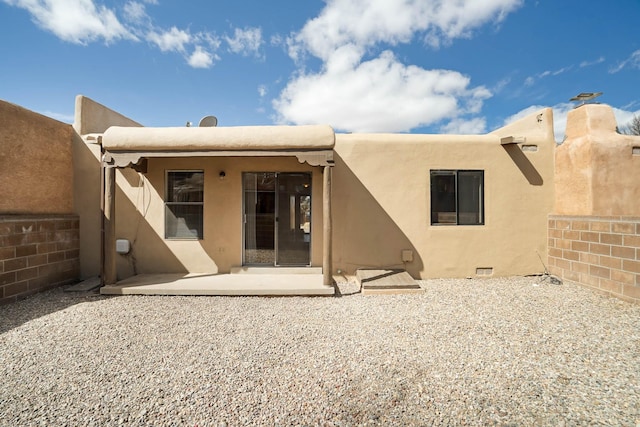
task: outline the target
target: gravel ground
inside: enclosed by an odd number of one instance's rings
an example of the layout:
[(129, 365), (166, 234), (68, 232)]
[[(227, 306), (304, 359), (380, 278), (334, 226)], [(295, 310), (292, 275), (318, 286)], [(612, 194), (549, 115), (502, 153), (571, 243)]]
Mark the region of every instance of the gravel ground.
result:
[(181, 297), (114, 297), (65, 293), (58, 289), (0, 308), (0, 425), (214, 425), (543, 425), (636, 425), (640, 424), (640, 307), (598, 295), (575, 285), (542, 283), (540, 277), (520, 277), (504, 279), (422, 281), (424, 295), (362, 296), (349, 284), (341, 284), (342, 298)]

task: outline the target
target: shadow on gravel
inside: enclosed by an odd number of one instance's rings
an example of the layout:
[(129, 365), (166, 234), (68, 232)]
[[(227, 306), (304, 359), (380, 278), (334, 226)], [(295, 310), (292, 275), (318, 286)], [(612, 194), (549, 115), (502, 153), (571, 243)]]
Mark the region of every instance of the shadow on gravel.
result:
[(78, 304), (97, 301), (109, 298), (101, 295), (97, 291), (83, 292), (63, 292), (69, 286), (64, 286), (32, 295), (24, 299), (6, 305), (0, 306), (0, 335), (20, 326), (30, 321), (65, 309)]
[(359, 285), (353, 281), (348, 280), (346, 277), (342, 276), (337, 279), (334, 276), (335, 297), (340, 297), (353, 295), (357, 294), (361, 294), (361, 290)]

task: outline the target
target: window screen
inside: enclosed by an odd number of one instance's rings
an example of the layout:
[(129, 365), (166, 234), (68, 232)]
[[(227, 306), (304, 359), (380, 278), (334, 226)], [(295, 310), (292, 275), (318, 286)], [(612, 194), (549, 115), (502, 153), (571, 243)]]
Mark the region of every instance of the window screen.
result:
[(166, 177), (165, 218), (165, 237), (168, 239), (203, 239), (203, 215), (204, 173), (200, 169), (199, 171), (168, 171)]

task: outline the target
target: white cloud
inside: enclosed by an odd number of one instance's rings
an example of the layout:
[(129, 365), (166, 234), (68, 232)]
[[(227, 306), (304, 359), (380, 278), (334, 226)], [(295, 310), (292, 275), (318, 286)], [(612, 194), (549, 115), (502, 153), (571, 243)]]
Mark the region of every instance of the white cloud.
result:
[[(387, 49), (400, 43), (408, 43), (419, 37), (435, 46), (462, 37), (470, 37), (474, 30), (487, 23), (502, 21), (506, 15), (522, 5), (522, 0), (461, 0), (455, 1), (437, 0), (426, 2), (422, 0), (329, 0), (319, 16), (308, 21), (301, 30), (287, 39), (289, 54), (300, 65), (300, 69), (273, 103), (281, 123), (327, 123), (341, 130), (354, 131), (407, 131), (416, 127), (479, 112), (484, 101), (492, 95), (485, 87), (471, 87), (469, 78), (455, 71), (443, 70), (427, 70), (416, 66), (403, 64)], [(323, 64), (319, 72), (303, 72), (304, 65), (300, 63), (308, 53), (322, 60)], [(472, 119), (466, 129), (479, 128), (483, 119)], [(363, 59), (366, 52), (372, 55), (372, 59)], [(376, 49), (385, 50), (376, 55)]]
[(605, 61), (605, 58), (602, 56), (597, 59), (592, 61), (582, 61), (579, 66), (582, 68), (590, 66), (599, 64)]
[(617, 65), (609, 70), (609, 73), (613, 74), (618, 72), (627, 67), (640, 69), (640, 49), (633, 52), (628, 58), (621, 62)]
[(571, 65), (567, 67), (563, 67), (557, 70), (553, 71), (547, 71), (545, 75), (545, 77), (548, 75), (554, 76), (558, 76), (565, 73), (573, 68), (573, 65)]
[(640, 103), (640, 101), (636, 100), (632, 100), (632, 101), (620, 107), (623, 110), (629, 110), (635, 106), (639, 105)]
[(211, 50), (216, 50), (221, 46), (221, 41), (219, 37), (211, 33), (205, 32), (201, 32), (196, 34), (193, 38), (195, 42), (203, 44), (207, 44)]
[[(151, 18), (147, 15), (144, 4), (134, 1), (130, 1), (124, 6), (125, 14), (129, 20), (140, 26), (146, 26), (147, 30), (144, 36), (146, 40), (156, 46), (163, 52), (178, 52), (184, 55), (188, 65), (194, 68), (210, 68), (215, 60), (221, 59), (214, 52), (220, 47), (220, 39), (211, 33), (205, 32), (201, 32), (194, 34), (178, 28), (174, 26), (167, 30), (158, 29), (152, 23)], [(145, 0), (145, 3), (152, 4), (158, 4), (153, 0)], [(193, 51), (191, 55), (185, 54), (192, 45)], [(207, 45), (208, 49), (202, 46)]]
[(330, 0), (318, 17), (307, 22), (301, 31), (290, 38), (291, 53), (294, 58), (302, 50), (308, 50), (312, 55), (326, 60), (336, 48), (348, 44), (353, 44), (363, 48), (370, 47), (382, 42), (393, 45), (411, 41), (417, 33), (422, 33), (424, 38), (436, 42), (442, 41), (446, 42), (455, 38), (469, 37), (473, 30), (490, 21), (500, 22), (508, 14), (522, 5), (523, 0), (461, 0), (457, 1), (437, 0), (433, 1), (413, 0)]
[[(209, 68), (215, 60), (221, 59), (214, 53), (220, 48), (221, 39), (214, 34), (207, 32), (190, 33), (190, 31), (173, 26), (168, 29), (156, 26), (153, 19), (146, 10), (147, 5), (158, 5), (158, 0), (126, 0), (119, 11), (122, 21), (117, 18), (115, 9), (100, 5), (99, 0), (0, 0), (12, 6), (27, 10), (36, 24), (62, 40), (73, 43), (85, 44), (101, 40), (108, 44), (121, 39), (127, 39), (136, 41), (145, 40), (163, 52), (174, 52), (181, 53), (189, 65), (196, 68)], [(235, 30), (235, 38), (229, 39), (233, 46), (232, 51), (245, 55), (252, 52), (256, 54), (262, 42), (260, 29)], [(186, 53), (192, 51), (191, 56)]]
[(96, 6), (92, 0), (3, 0), (10, 5), (18, 7), (26, 10), (31, 14), (34, 21), (39, 27), (51, 32), (61, 39), (72, 43), (83, 44), (97, 40), (102, 39), (107, 43), (120, 39), (137, 39), (135, 35), (118, 20), (113, 10), (103, 6)]
[(225, 39), (229, 45), (229, 51), (240, 54), (247, 56), (251, 54), (258, 56), (259, 49), (263, 43), (261, 28), (243, 28), (245, 29), (236, 28), (234, 31), (234, 36), (230, 37), (226, 36)]
[(466, 119), (457, 118), (452, 120), (448, 123), (440, 128), (440, 133), (453, 134), (482, 134), (486, 132), (486, 122), (485, 118), (479, 118)]
[(267, 87), (264, 85), (259, 85), (257, 90), (261, 98), (265, 97), (268, 92)]
[(629, 111), (622, 108), (612, 108), (619, 128), (623, 128), (628, 126), (635, 116), (640, 116), (640, 110), (634, 111)]
[(511, 80), (512, 79), (508, 77), (502, 79), (498, 82), (496, 84), (492, 89), (492, 93), (496, 94), (502, 92), (502, 91), (506, 86), (510, 84)]
[(417, 126), (431, 124), (446, 118), (455, 117), (461, 113), (478, 111), (479, 104), (491, 94), (483, 87), (469, 89), (469, 78), (457, 72), (444, 70), (427, 70), (414, 66), (406, 66), (397, 61), (391, 52), (385, 51), (376, 59), (359, 63), (357, 54), (346, 48), (335, 54), (323, 72), (315, 74), (302, 74), (292, 80), (273, 104), (279, 115), (279, 122), (302, 124), (329, 124), (341, 130), (357, 132), (390, 132), (407, 131)]
[(183, 30), (180, 30), (173, 26), (170, 30), (160, 33), (152, 31), (146, 35), (147, 40), (155, 44), (164, 52), (168, 51), (183, 52), (185, 51), (185, 45), (189, 43), (192, 38), (190, 34)]
[(567, 116), (568, 112), (575, 108), (575, 104), (571, 103), (559, 103), (552, 107), (553, 112), (554, 134), (555, 140), (560, 143), (564, 140), (565, 136), (567, 120)]
[(563, 67), (559, 69), (553, 71), (549, 70), (546, 70), (533, 76), (530, 76), (525, 79), (524, 84), (526, 86), (531, 86), (538, 80), (550, 76), (556, 76), (564, 73), (571, 70), (574, 67), (572, 66)]
[(270, 44), (273, 46), (282, 46), (286, 44), (286, 42), (284, 38), (279, 34), (275, 34), (270, 37)]
[(214, 57), (213, 58), (212, 54), (205, 50), (200, 46), (196, 46), (195, 50), (188, 59), (188, 63), (191, 67), (198, 68), (209, 68), (212, 66)]
[(123, 9), (125, 18), (129, 21), (136, 23), (140, 23), (148, 19), (148, 16), (144, 4), (136, 1), (130, 1), (125, 4)]

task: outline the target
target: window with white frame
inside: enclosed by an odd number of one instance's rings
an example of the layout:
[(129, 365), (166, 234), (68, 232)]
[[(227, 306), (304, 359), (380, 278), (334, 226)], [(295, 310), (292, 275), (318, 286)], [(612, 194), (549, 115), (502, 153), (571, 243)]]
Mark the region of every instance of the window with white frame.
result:
[(431, 225), (484, 225), (484, 171), (480, 170), (431, 170), (430, 174), (431, 214)]
[(181, 170), (179, 171), (166, 171), (165, 211), (165, 239), (203, 239), (203, 216), (204, 172), (200, 170)]

